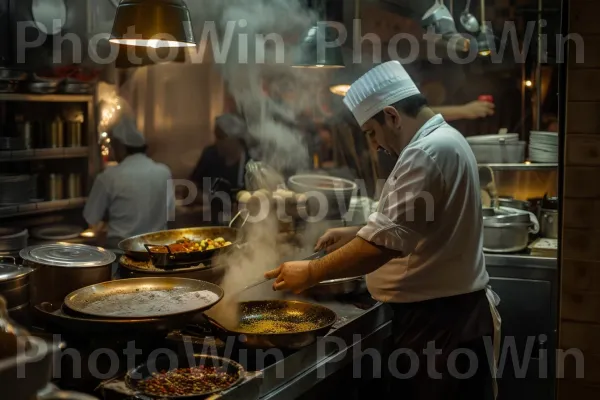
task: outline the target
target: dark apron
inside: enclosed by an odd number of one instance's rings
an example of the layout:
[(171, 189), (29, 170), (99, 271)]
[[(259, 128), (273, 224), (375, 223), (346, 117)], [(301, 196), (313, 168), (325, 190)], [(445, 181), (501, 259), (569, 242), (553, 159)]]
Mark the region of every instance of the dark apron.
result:
[[(389, 390), (390, 398), (400, 398), (404, 400), (453, 399), (469, 400), (473, 399), (482, 400), (493, 399), (492, 374), (490, 368), (493, 358), (492, 338), (494, 327), (486, 292), (482, 290), (474, 293), (407, 304), (390, 304), (394, 312), (393, 327), (393, 343), (391, 351), (405, 349), (398, 354), (411, 352), (412, 356), (405, 354), (400, 356), (395, 364), (396, 370), (389, 381)], [(451, 354), (458, 349), (463, 349), (476, 357), (478, 366), (472, 369), (474, 375), (468, 379), (457, 378), (459, 374), (467, 374), (470, 364), (469, 357), (463, 354), (457, 356), (454, 362)], [(430, 342), (434, 342), (437, 355), (432, 351), (430, 356), (422, 354)], [(488, 337), (489, 346), (485, 346), (484, 337)], [(449, 367), (448, 358), (455, 367)]]

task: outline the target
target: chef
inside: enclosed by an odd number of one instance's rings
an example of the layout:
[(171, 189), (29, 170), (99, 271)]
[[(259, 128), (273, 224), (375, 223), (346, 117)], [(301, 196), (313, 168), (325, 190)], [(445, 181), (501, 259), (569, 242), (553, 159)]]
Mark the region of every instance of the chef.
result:
[(238, 190), (244, 188), (244, 179), (245, 167), (249, 159), (248, 152), (248, 147), (246, 141), (247, 137), (247, 127), (245, 122), (240, 116), (233, 114), (225, 114), (220, 116), (216, 119), (215, 130), (215, 144), (207, 147), (203, 152), (190, 178), (199, 188), (202, 194), (211, 188), (204, 187), (204, 179), (209, 177), (212, 185), (217, 178), (223, 180), (229, 190), (234, 189)]
[[(394, 311), (393, 328), (393, 347), (405, 350), (394, 366), (395, 372), (404, 374), (416, 367), (415, 374), (411, 379), (391, 379), (390, 392), (395, 398), (412, 399), (483, 399), (496, 393), (492, 378), (496, 366), (489, 367), (484, 338), (494, 338), (493, 344), (498, 344), (499, 317), (495, 308), (497, 299), (488, 287), (489, 278), (482, 249), (482, 208), (480, 199), (477, 162), (465, 138), (428, 107), (426, 101), (400, 63), (393, 61), (375, 67), (353, 84), (344, 101), (367, 136), (385, 151), (399, 159), (384, 187), (377, 212), (373, 213), (364, 227), (329, 230), (317, 243), (317, 248), (326, 248), (330, 254), (319, 260), (287, 262), (265, 275), (275, 280), (274, 289), (298, 293), (324, 280), (366, 275), (369, 291), (375, 299), (389, 304)], [(474, 355), (478, 365), (471, 365), (468, 356), (450, 357), (451, 353), (460, 348)], [(469, 379), (459, 379), (456, 372), (464, 373), (475, 367), (475, 374)], [(406, 350), (415, 353), (412, 358)]]
[(83, 214), (92, 231), (99, 233), (106, 224), (108, 229), (106, 247), (115, 248), (121, 240), (132, 236), (166, 229), (168, 220), (174, 220), (175, 208), (175, 200), (171, 182), (171, 172), (167, 166), (155, 162), (146, 155), (146, 143), (144, 137), (137, 129), (134, 120), (127, 116), (122, 116), (109, 132), (110, 144), (118, 165), (107, 169), (98, 175), (95, 180)]

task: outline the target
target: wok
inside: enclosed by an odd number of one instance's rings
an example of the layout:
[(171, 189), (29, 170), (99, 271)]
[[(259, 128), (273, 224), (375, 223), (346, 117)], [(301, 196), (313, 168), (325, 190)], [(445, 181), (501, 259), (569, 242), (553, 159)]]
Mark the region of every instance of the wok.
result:
[[(314, 343), (318, 337), (327, 334), (337, 319), (336, 313), (328, 308), (315, 304), (305, 302), (284, 300), (269, 300), (265, 301), (252, 301), (239, 303), (239, 324), (235, 327), (225, 327), (213, 318), (208, 319), (217, 330), (217, 334), (224, 339), (234, 336), (244, 347), (262, 349), (274, 348), (296, 350)], [(239, 325), (244, 322), (262, 320), (264, 319), (296, 323), (311, 322), (317, 325), (315, 329), (293, 332), (271, 333), (248, 333), (243, 331)]]
[(150, 278), (139, 278), (109, 281), (85, 287), (71, 293), (65, 297), (65, 306), (72, 311), (92, 317), (99, 317), (103, 319), (124, 319), (111, 314), (110, 309), (91, 312), (86, 310), (91, 303), (118, 295), (136, 293), (142, 291), (170, 291), (174, 290), (179, 294), (200, 291), (210, 291), (217, 295), (218, 299), (210, 304), (198, 304), (197, 308), (166, 313), (158, 311), (150, 313), (141, 312), (137, 315), (125, 317), (125, 319), (167, 318), (178, 316), (191, 316), (209, 309), (222, 299), (224, 292), (219, 286), (199, 280), (181, 278), (154, 277)]
[[(135, 236), (124, 240), (119, 243), (119, 249), (123, 251), (126, 255), (135, 260), (144, 261), (151, 259), (151, 254), (145, 246), (149, 245), (164, 246), (170, 245), (181, 239), (186, 238), (194, 241), (198, 241), (209, 238), (213, 239), (218, 237), (222, 237), (226, 240), (235, 244), (238, 232), (237, 228), (227, 227), (199, 227), (195, 228), (191, 228), (163, 231)], [(175, 263), (198, 263), (210, 259), (217, 252), (226, 248), (203, 251), (198, 251), (187, 253), (173, 253)]]

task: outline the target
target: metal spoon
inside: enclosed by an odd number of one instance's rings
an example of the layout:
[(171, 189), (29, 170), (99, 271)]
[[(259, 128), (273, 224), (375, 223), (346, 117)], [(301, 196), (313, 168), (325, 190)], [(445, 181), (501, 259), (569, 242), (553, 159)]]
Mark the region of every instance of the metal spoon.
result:
[(469, 32), (474, 33), (478, 32), (480, 28), (480, 24), (474, 15), (470, 13), (470, 8), (471, 0), (467, 0), (465, 10), (461, 13), (460, 20), (461, 24), (465, 30)]

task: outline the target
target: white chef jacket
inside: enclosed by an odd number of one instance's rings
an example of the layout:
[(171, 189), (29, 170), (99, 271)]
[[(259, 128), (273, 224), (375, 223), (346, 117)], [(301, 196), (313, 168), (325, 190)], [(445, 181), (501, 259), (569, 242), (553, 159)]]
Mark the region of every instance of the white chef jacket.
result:
[(97, 176), (84, 209), (84, 217), (89, 224), (95, 224), (101, 221), (108, 213), (108, 239), (114, 241), (137, 235), (166, 229), (167, 221), (174, 219), (175, 207), (175, 201), (170, 170), (164, 165), (155, 162), (143, 154), (135, 154), (127, 157), (118, 165), (108, 169)]
[(374, 298), (384, 302), (408, 303), (469, 293), (484, 289), (489, 281), (483, 251), (483, 223), (477, 162), (468, 143), (460, 133), (445, 122), (442, 116), (436, 115), (423, 126), (400, 156), (392, 173), (384, 186), (377, 211), (369, 217), (367, 225), (359, 231), (358, 236), (377, 245), (401, 252), (406, 257), (395, 259), (367, 276), (367, 285)]

